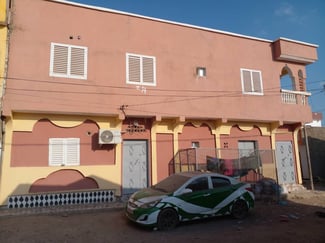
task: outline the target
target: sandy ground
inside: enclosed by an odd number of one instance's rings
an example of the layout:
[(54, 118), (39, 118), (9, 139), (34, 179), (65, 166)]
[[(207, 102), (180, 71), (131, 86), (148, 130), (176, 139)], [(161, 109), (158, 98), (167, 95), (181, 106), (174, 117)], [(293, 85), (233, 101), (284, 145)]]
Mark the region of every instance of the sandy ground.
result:
[(325, 243), (325, 190), (304, 190), (288, 194), (287, 198), (279, 201), (274, 201), (267, 197), (256, 201), (256, 206), (247, 219), (241, 220), (235, 220), (230, 217), (224, 217), (189, 223), (179, 225), (175, 230), (165, 232), (139, 227), (129, 222), (124, 215), (123, 208), (101, 209), (82, 211), (51, 212), (31, 215), (1, 216), (0, 210), (0, 242), (107, 242), (148, 242), (153, 243), (166, 242), (170, 243), (175, 242), (220, 242), (224, 243), (229, 242), (287, 242), (298, 242)]

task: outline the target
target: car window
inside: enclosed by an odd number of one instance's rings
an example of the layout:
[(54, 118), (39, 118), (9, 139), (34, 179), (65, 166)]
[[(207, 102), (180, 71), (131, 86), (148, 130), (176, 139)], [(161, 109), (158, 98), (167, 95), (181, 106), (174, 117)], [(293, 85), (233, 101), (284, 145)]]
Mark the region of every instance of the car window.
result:
[(226, 186), (229, 186), (231, 184), (229, 180), (225, 178), (217, 177), (211, 177), (213, 188), (218, 188)]
[(197, 179), (196, 179), (192, 182), (185, 188), (187, 188), (191, 189), (193, 192), (198, 191), (206, 190), (209, 189), (208, 180), (208, 178), (206, 177), (202, 177)]
[(186, 182), (189, 178), (189, 177), (184, 176), (176, 174), (175, 174), (166, 178), (155, 185), (152, 186), (153, 189), (162, 191), (168, 193), (174, 192), (176, 190)]

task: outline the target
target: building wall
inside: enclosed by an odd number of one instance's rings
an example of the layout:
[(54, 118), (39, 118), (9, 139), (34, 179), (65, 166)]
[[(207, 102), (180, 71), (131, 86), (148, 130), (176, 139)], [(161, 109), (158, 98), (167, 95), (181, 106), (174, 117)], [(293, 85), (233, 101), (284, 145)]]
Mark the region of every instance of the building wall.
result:
[[(9, 3), (7, 0), (3, 0), (1, 1), (0, 2), (0, 96), (1, 100), (0, 102), (2, 108), (2, 101), (5, 84), (6, 68), (7, 62), (7, 58), (8, 30), (8, 19)], [(0, 158), (2, 157), (2, 153), (3, 147), (2, 142), (3, 138), (1, 131), (0, 135)], [(3, 125), (1, 122), (0, 129), (2, 131), (3, 129)]]
[[(199, 120), (183, 121), (168, 120), (156, 121), (153, 124), (151, 119), (137, 118), (130, 118), (119, 122), (114, 118), (75, 116), (63, 116), (47, 115), (48, 120), (43, 119), (44, 115), (15, 114), (13, 121), (7, 120), (6, 142), (7, 145), (1, 170), (7, 172), (2, 174), (0, 183), (1, 189), (1, 203), (5, 204), (7, 195), (24, 194), (37, 191), (57, 189), (55, 179), (60, 178), (60, 186), (62, 190), (76, 187), (80, 190), (89, 188), (89, 183), (71, 183), (71, 178), (87, 182), (92, 181), (101, 189), (116, 189), (116, 195), (121, 195), (121, 183), (123, 176), (122, 166), (123, 162), (122, 152), (123, 148), (123, 142), (112, 147), (107, 147), (89, 152), (90, 147), (97, 147), (97, 140), (96, 131), (100, 128), (110, 129), (121, 128), (123, 140), (148, 140), (149, 144), (148, 161), (148, 172), (151, 185), (170, 175), (170, 163), (175, 153), (174, 148), (184, 149), (192, 147), (192, 141), (199, 142), (200, 147), (209, 150), (198, 163), (206, 163), (206, 155), (216, 156), (216, 149), (222, 149), (222, 152), (238, 150), (238, 141), (246, 140), (258, 142), (259, 149), (271, 151), (273, 140), (269, 124), (231, 123), (220, 124), (211, 122), (205, 123)], [(81, 142), (89, 145), (81, 149), (81, 166), (70, 166), (58, 167), (48, 166), (48, 138), (54, 136), (60, 137), (81, 137), (86, 136), (86, 140)], [(263, 164), (263, 172), (272, 178), (276, 178), (274, 160)], [(288, 133), (288, 129), (282, 129), (280, 134), (275, 134), (276, 140), (293, 140), (292, 132)], [(130, 130), (136, 122), (143, 130), (134, 131)], [(215, 144), (227, 145), (227, 148), (215, 146)], [(75, 172), (73, 178), (66, 170)], [(29, 146), (22, 142), (23, 140), (28, 141)], [(35, 143), (44, 145), (34, 147)], [(52, 178), (43, 182), (43, 178)], [(67, 129), (72, 131), (66, 133)], [(96, 137), (94, 142), (92, 136)], [(91, 135), (87, 136), (90, 130)], [(56, 177), (51, 176), (53, 173)]]
[[(325, 178), (325, 127), (307, 127), (306, 130), (308, 138), (309, 151), (311, 168), (312, 172), (312, 175), (316, 182)], [(305, 138), (304, 138), (301, 152), (300, 150), (302, 159), (301, 162), (303, 170), (303, 179), (310, 179), (308, 163), (306, 152)]]
[(171, 163), (172, 159), (174, 155), (173, 146), (173, 134), (157, 134), (157, 153), (156, 151), (157, 157), (157, 182), (160, 181), (165, 178), (171, 174), (170, 166), (172, 166)]
[[(111, 114), (122, 113), (119, 109), (123, 104), (128, 106), (126, 113), (131, 116), (143, 116), (174, 117), (183, 116), (189, 118), (227, 118), (245, 120), (295, 122), (311, 121), (310, 107), (301, 105), (283, 105), (279, 91), (281, 70), (287, 64), (296, 78), (300, 69), (305, 75), (305, 64), (292, 62), (274, 61), (273, 56), (272, 42), (264, 40), (202, 29), (146, 18), (111, 12), (96, 10), (48, 1), (36, 0), (15, 1), (10, 56), (23, 56), (26, 62), (12, 57), (9, 62), (9, 79), (7, 93), (5, 98), (4, 115), (10, 115), (11, 110), (38, 111), (73, 113)], [(88, 73), (87, 80), (77, 80), (49, 77), (50, 46), (52, 42), (88, 47)], [(146, 92), (142, 92), (137, 85), (126, 84), (126, 52), (156, 57), (156, 67), (157, 85), (145, 87)], [(260, 70), (262, 74), (264, 95), (242, 95), (240, 71), (241, 68)], [(196, 67), (206, 67), (208, 76), (200, 78), (195, 75)], [(306, 50), (315, 51), (315, 46), (307, 46)], [(301, 48), (293, 43), (290, 49)], [(28, 97), (28, 103), (20, 96)], [(168, 36), (173, 38), (158, 38)]]
[[(5, 146), (0, 178), (0, 204), (6, 204), (7, 196), (42, 191), (45, 187), (49, 190), (59, 189), (53, 185), (59, 179), (62, 183), (60, 189), (84, 189), (88, 188), (113, 189), (120, 195), (123, 176), (123, 144), (98, 146), (97, 142), (99, 129), (120, 129), (123, 141), (148, 140), (148, 170), (149, 181), (152, 185), (169, 174), (169, 163), (179, 150), (192, 147), (192, 142), (199, 142), (201, 148), (220, 149), (227, 145), (229, 149), (238, 149), (238, 140), (257, 140), (260, 149), (275, 149), (276, 140), (290, 140), (297, 148), (296, 127), (311, 119), (310, 107), (301, 103), (288, 105), (282, 103), (279, 90), (281, 69), (287, 65), (295, 77), (300, 69), (305, 73), (305, 63), (273, 59), (272, 41), (265, 40), (138, 16), (44, 0), (15, 0), (13, 10), (12, 31), (10, 41), (8, 75), (3, 110), (6, 124), (5, 131)], [(53, 77), (49, 75), (51, 42), (88, 47), (88, 61), (87, 80)], [(53, 136), (64, 137), (78, 137), (82, 140), (80, 166), (48, 166), (48, 139)], [(126, 84), (126, 53), (154, 56), (156, 60), (157, 85), (152, 87)], [(254, 69), (262, 71), (264, 95), (242, 95), (240, 68)], [(314, 58), (315, 46), (307, 45), (307, 50), (301, 50), (302, 46), (292, 42), (289, 49), (298, 48), (300, 55)], [(275, 164), (271, 162), (262, 166), (266, 175), (276, 179)], [(197, 77), (195, 68), (204, 66), (207, 71), (207, 77)], [(79, 179), (88, 183), (75, 183)]]
[(2, 97), (4, 78), (6, 64), (7, 48), (7, 32), (8, 34), (7, 18), (8, 4), (7, 0), (2, 0), (0, 3), (0, 78), (0, 91), (1, 97)]
[(24, 166), (31, 167), (40, 167), (49, 166), (48, 161), (49, 156), (48, 152), (49, 140), (51, 138), (80, 138), (80, 166), (103, 165), (115, 165), (115, 146), (111, 144), (99, 145), (98, 142), (98, 126), (94, 121), (87, 120), (75, 127), (63, 127), (57, 126), (46, 119), (42, 120), (37, 121), (31, 132), (21, 131), (17, 131), (13, 132), (11, 165), (13, 167), (19, 167)]
[(178, 139), (179, 149), (182, 149), (191, 148), (193, 142), (199, 142), (199, 147), (202, 148), (211, 148), (215, 147), (215, 138), (210, 129), (206, 124), (199, 124), (195, 127), (192, 123), (188, 123), (184, 125), (184, 126), (181, 133), (179, 134)]
[[(99, 188), (116, 190), (116, 195), (119, 195), (121, 187), (121, 144), (116, 144), (113, 151), (109, 144), (106, 149), (95, 151), (89, 151), (93, 146), (84, 146), (81, 150), (82, 153), (80, 166), (46, 166), (48, 163), (48, 141), (47, 145), (35, 147), (32, 141), (28, 142), (33, 154), (29, 150), (24, 148), (26, 144), (20, 139), (16, 138), (31, 139), (35, 142), (46, 143), (46, 139), (50, 136), (58, 136), (67, 137), (65, 132), (67, 128), (72, 129), (69, 135), (83, 137), (90, 142), (91, 138), (87, 137), (89, 129), (94, 129), (94, 126), (99, 128), (107, 129), (116, 128), (121, 129), (122, 124), (117, 122), (115, 118), (102, 117), (51, 115), (46, 115), (51, 123), (43, 119), (45, 115), (36, 114), (23, 114), (15, 113), (12, 120), (8, 119), (6, 122), (6, 131), (5, 140), (6, 148), (3, 155), (3, 162), (1, 165), (0, 190), (0, 203), (5, 205), (8, 196), (28, 193), (37, 181), (63, 169), (69, 169), (78, 172), (82, 177), (89, 178), (95, 181)], [(70, 174), (65, 173), (58, 174), (70, 182), (66, 185), (62, 184), (62, 191), (65, 185), (68, 189), (71, 181)], [(42, 131), (42, 134), (36, 138), (33, 133), (37, 130), (37, 132)], [(50, 187), (51, 183), (47, 182), (46, 186)], [(78, 181), (81, 177), (73, 177)], [(52, 182), (52, 188), (57, 182)], [(87, 183), (82, 185), (88, 188)], [(89, 123), (84, 121), (93, 121)], [(54, 123), (56, 127), (53, 129)], [(42, 127), (38, 130), (38, 126)], [(96, 142), (95, 146), (99, 145)]]

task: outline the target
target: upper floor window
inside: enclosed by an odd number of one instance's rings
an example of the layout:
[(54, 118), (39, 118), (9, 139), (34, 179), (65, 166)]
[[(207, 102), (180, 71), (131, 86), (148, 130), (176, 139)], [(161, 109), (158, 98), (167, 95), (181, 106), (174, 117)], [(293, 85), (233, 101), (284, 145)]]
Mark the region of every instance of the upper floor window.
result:
[(135, 54), (126, 54), (126, 63), (127, 77), (127, 81), (125, 82), (132, 84), (144, 85), (148, 85), (155, 86), (156, 84), (156, 78), (155, 57), (139, 55)]
[(206, 77), (206, 68), (204, 67), (197, 67), (196, 69), (196, 73), (197, 77)]
[(80, 139), (78, 138), (50, 138), (49, 141), (49, 166), (65, 166), (63, 165), (71, 166), (80, 165)]
[(55, 43), (51, 43), (50, 69), (50, 76), (61, 77), (80, 79), (87, 79), (87, 51), (88, 51), (87, 47), (68, 45)]
[(263, 91), (262, 78), (261, 71), (245, 69), (241, 69), (241, 76), (242, 90), (244, 94), (263, 95)]

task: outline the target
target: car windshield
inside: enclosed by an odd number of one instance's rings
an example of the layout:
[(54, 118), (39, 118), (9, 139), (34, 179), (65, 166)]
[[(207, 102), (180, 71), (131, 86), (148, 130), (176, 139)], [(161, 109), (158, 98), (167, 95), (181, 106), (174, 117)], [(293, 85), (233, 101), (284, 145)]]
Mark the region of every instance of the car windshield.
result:
[(189, 179), (189, 177), (181, 175), (175, 174), (171, 176), (170, 176), (156, 184), (157, 185), (152, 186), (153, 189), (161, 191), (168, 193), (171, 193), (178, 189), (181, 186)]

